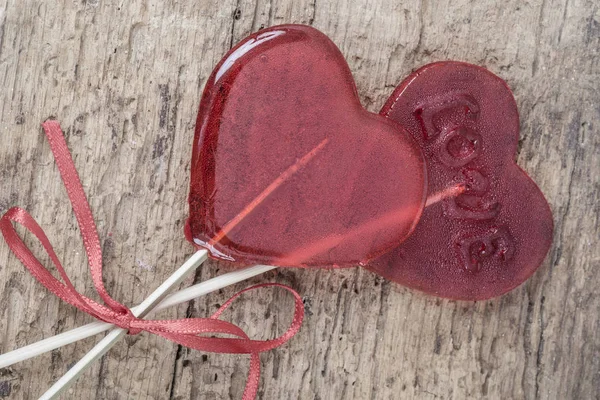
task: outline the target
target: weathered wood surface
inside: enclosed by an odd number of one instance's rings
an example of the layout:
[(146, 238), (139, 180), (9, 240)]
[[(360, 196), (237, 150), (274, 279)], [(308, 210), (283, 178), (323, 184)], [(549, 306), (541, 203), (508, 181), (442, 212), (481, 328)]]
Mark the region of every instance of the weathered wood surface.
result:
[[(594, 0), (420, 1), (316, 0), (204, 0), (195, 2), (168, 0), (101, 1), (95, 0), (52, 2), (24, 0), (0, 0), (0, 212), (18, 204), (29, 210), (46, 229), (77, 287), (92, 295), (93, 291), (78, 230), (46, 141), (38, 124), (50, 116), (60, 118), (91, 203), (103, 243), (107, 287), (116, 299), (131, 305), (138, 303), (193, 251), (183, 236), (192, 136), (201, 90), (213, 66), (234, 43), (261, 27), (290, 22), (311, 24), (331, 36), (344, 53), (355, 76), (363, 104), (375, 112), (404, 76), (425, 63), (452, 58), (483, 65), (507, 80), (516, 95), (522, 119), (522, 138), (518, 162), (538, 183), (552, 205), (556, 226), (554, 245), (542, 268), (524, 285), (497, 300), (474, 303), (441, 300), (399, 287), (360, 269), (320, 271), (287, 270), (252, 280), (288, 283), (305, 296), (307, 316), (301, 332), (287, 345), (262, 356), (261, 399), (459, 399), (468, 398), (583, 399), (600, 398), (600, 263), (599, 240), (600, 150), (600, 5)], [(249, 357), (207, 354), (189, 350), (148, 334), (125, 339), (80, 379), (66, 397), (77, 399), (204, 399), (241, 398)], [(90, 318), (66, 305), (40, 287), (9, 252), (6, 244), (0, 244), (0, 351), (6, 351), (86, 323)], [(0, 398), (35, 399), (90, 348), (97, 339), (90, 339), (0, 371)], [(292, 301), (283, 293), (266, 291), (238, 303), (227, 316), (254, 337), (271, 337), (288, 325)], [(161, 314), (165, 317), (206, 316), (233, 293), (249, 284), (245, 283)], [(204, 265), (196, 281), (222, 273), (227, 266), (213, 262)]]

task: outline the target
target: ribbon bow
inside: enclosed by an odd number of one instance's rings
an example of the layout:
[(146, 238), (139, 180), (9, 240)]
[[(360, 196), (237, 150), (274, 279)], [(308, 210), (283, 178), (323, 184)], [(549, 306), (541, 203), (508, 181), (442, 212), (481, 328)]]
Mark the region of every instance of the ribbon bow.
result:
[[(109, 295), (104, 286), (102, 276), (102, 254), (96, 227), (89, 205), (59, 124), (55, 121), (45, 121), (42, 126), (47, 137), (69, 197), (81, 232), (94, 285), (104, 304), (99, 303), (77, 292), (67, 275), (42, 228), (25, 210), (17, 207), (9, 209), (0, 220), (0, 229), (10, 249), (36, 279), (49, 290), (64, 301), (102, 321), (110, 323), (127, 330), (132, 335), (145, 331), (161, 336), (169, 340), (187, 347), (206, 352), (246, 354), (251, 354), (249, 374), (242, 400), (254, 399), (258, 390), (260, 371), (259, 353), (273, 349), (285, 343), (299, 331), (304, 315), (303, 303), (299, 294), (288, 286), (272, 283), (253, 286), (239, 292), (222, 305), (210, 318), (190, 318), (174, 320), (146, 320), (135, 317), (129, 308), (115, 300)], [(242, 329), (231, 323), (218, 319), (225, 309), (239, 296), (247, 291), (266, 286), (275, 286), (287, 289), (295, 298), (295, 310), (292, 322), (287, 331), (276, 339), (268, 340), (251, 340)], [(59, 273), (62, 281), (58, 280), (49, 271), (33, 254), (16, 232), (12, 222), (22, 225), (39, 240)], [(198, 336), (202, 334), (222, 334), (236, 336), (231, 338)]]

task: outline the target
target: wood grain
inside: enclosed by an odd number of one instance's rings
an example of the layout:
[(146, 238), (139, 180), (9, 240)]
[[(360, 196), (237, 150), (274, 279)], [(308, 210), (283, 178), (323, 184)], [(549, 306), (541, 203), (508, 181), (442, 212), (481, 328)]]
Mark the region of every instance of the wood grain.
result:
[[(305, 296), (307, 317), (300, 333), (285, 346), (263, 355), (260, 399), (600, 399), (600, 252), (597, 247), (600, 236), (600, 5), (594, 0), (419, 1), (319, 0), (204, 0), (196, 2), (169, 0), (67, 0), (57, 3), (28, 0), (0, 0), (0, 213), (17, 204), (29, 210), (45, 228), (77, 287), (89, 295), (94, 294), (78, 230), (39, 122), (51, 116), (60, 118), (91, 204), (103, 244), (107, 287), (116, 299), (130, 305), (138, 303), (194, 251), (183, 237), (192, 136), (201, 90), (214, 65), (232, 45), (256, 29), (282, 23), (309, 23), (328, 34), (341, 48), (355, 76), (364, 106), (376, 112), (403, 77), (425, 63), (451, 58), (485, 66), (508, 81), (517, 98), (522, 120), (519, 164), (536, 180), (552, 206), (556, 226), (554, 245), (542, 268), (524, 285), (496, 300), (474, 303), (440, 300), (391, 284), (360, 268), (340, 271), (283, 270), (252, 280), (288, 283)], [(206, 354), (184, 348), (144, 333), (121, 342), (79, 380), (66, 397), (77, 399), (240, 399), (248, 367), (248, 357)], [(37, 285), (3, 243), (0, 247), (0, 351), (7, 351), (87, 322), (90, 318), (66, 305)], [(35, 399), (98, 340), (90, 339), (0, 371), (0, 398)], [(227, 317), (256, 338), (273, 337), (287, 327), (292, 301), (284, 292), (266, 290), (236, 304)], [(161, 314), (165, 317), (206, 316), (233, 293), (249, 284), (245, 283)], [(198, 281), (220, 274), (228, 266), (211, 261), (194, 278)]]

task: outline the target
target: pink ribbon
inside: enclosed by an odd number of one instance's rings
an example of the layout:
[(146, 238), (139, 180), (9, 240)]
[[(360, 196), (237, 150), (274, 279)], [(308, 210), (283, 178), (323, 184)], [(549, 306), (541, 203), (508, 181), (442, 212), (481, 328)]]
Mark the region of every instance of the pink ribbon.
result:
[[(129, 335), (147, 331), (187, 347), (206, 352), (247, 354), (251, 355), (248, 379), (242, 399), (247, 400), (254, 399), (258, 390), (260, 373), (260, 364), (259, 353), (273, 349), (285, 343), (299, 331), (304, 315), (303, 303), (299, 294), (290, 287), (274, 283), (269, 283), (253, 286), (237, 293), (224, 304), (209, 318), (192, 318), (173, 320), (146, 320), (135, 317), (129, 308), (113, 299), (105, 289), (102, 277), (102, 257), (100, 243), (92, 214), (72, 159), (59, 124), (55, 121), (46, 121), (42, 125), (47, 137), (79, 225), (86, 251), (94, 285), (104, 304), (99, 303), (77, 292), (66, 273), (43, 230), (25, 210), (16, 207), (8, 210), (0, 220), (0, 229), (10, 249), (36, 279), (59, 298), (98, 319), (128, 330)], [(287, 331), (276, 339), (268, 340), (251, 340), (242, 329), (231, 323), (218, 319), (225, 309), (238, 297), (247, 291), (266, 286), (274, 286), (286, 289), (295, 297), (295, 308), (293, 320)], [(40, 241), (59, 273), (62, 281), (54, 277), (49, 271), (33, 254), (16, 232), (12, 222), (22, 225)], [(228, 338), (198, 336), (202, 334), (225, 334), (236, 337)]]

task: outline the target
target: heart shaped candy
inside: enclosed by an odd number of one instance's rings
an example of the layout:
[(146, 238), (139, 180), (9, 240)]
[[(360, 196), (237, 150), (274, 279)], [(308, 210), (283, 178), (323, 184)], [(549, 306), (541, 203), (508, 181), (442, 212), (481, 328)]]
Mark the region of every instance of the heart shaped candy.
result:
[[(245, 264), (263, 263), (296, 266), (350, 266), (365, 262), (395, 247), (405, 239), (414, 228), (423, 208), (425, 192), (425, 169), (421, 152), (412, 138), (397, 123), (362, 109), (351, 73), (340, 51), (325, 35), (308, 26), (284, 25), (263, 30), (247, 38), (230, 51), (218, 65), (206, 84), (197, 120), (191, 168), (190, 215), (186, 227), (186, 237), (198, 245), (208, 247), (214, 256)], [(208, 243), (216, 234), (286, 170), (319, 147), (325, 143), (315, 156), (286, 180), (214, 246)]]
[(465, 184), (465, 193), (426, 208), (414, 232), (403, 244), (369, 264), (367, 268), (403, 285), (443, 297), (468, 300), (486, 299), (503, 294), (525, 281), (543, 261), (552, 241), (553, 223), (551, 211), (540, 189), (515, 162), (519, 133), (519, 121), (516, 103), (505, 82), (484, 68), (460, 62), (441, 62), (424, 66), (404, 80), (383, 107), (380, 113), (404, 126), (419, 144), (424, 153), (427, 165), (429, 196), (457, 184)]

